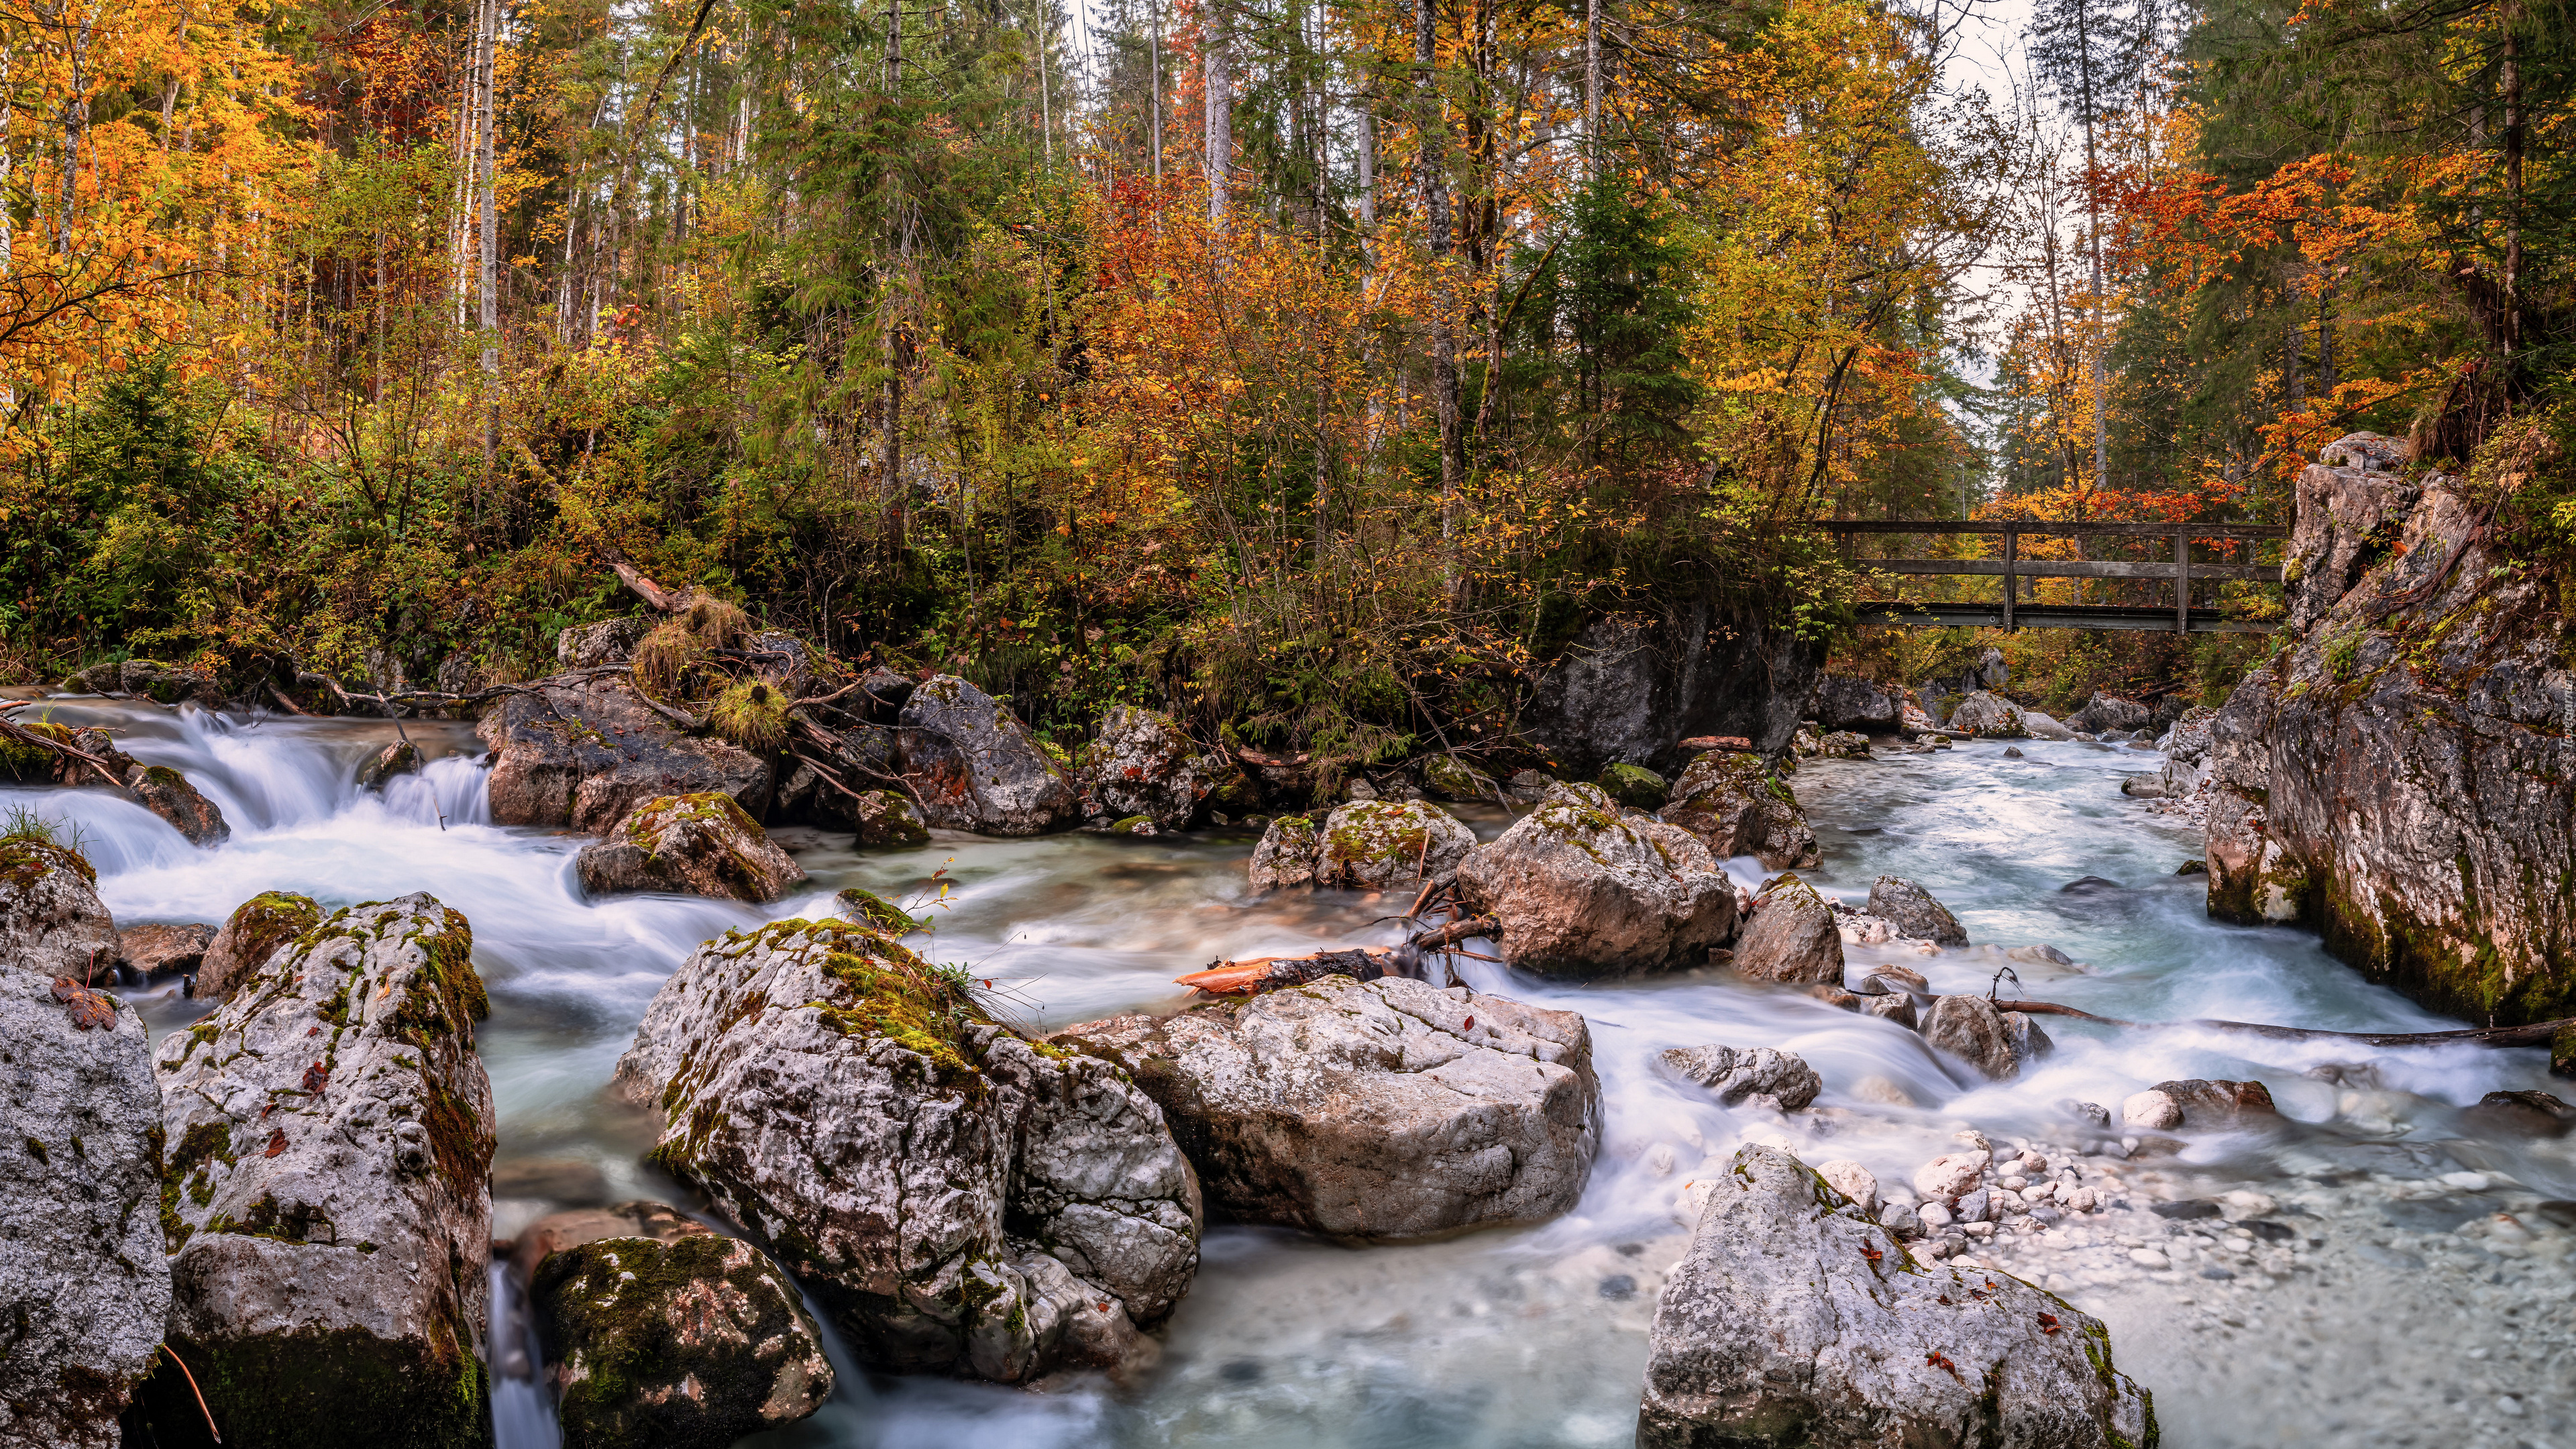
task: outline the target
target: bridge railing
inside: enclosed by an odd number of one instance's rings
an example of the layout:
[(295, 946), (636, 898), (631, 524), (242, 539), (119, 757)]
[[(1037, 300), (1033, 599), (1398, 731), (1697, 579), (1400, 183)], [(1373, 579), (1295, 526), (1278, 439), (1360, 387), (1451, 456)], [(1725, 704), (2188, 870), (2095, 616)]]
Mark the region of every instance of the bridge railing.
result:
[[(2192, 560), (2191, 544), (2198, 539), (2252, 542), (2287, 538), (2287, 527), (2251, 524), (2075, 523), (2026, 520), (1920, 521), (1826, 521), (1817, 526), (1840, 536), (1845, 556), (1876, 571), (1901, 575), (1951, 575), (2001, 577), (2000, 602), (1877, 600), (1860, 605), (1865, 620), (1937, 627), (2061, 628), (2190, 632), (2270, 633), (2270, 623), (2226, 617), (2220, 610), (2191, 607), (2191, 584), (2202, 579), (2280, 583), (2281, 566)], [(2174, 607), (2023, 603), (2018, 597), (2019, 580), (2047, 578), (2168, 579), (2174, 583)], [(1856, 541), (1863, 535), (1975, 535), (2001, 538), (2000, 557), (1979, 559), (1857, 558)], [(2024, 537), (2160, 539), (2171, 543), (2168, 561), (2031, 559), (2020, 557), (2019, 544)]]

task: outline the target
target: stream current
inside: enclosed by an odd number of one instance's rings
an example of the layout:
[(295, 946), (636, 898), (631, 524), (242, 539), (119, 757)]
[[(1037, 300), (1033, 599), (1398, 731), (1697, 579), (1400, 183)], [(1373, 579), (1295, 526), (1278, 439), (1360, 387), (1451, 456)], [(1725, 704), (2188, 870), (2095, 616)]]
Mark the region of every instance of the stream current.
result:
[[(2295, 1043), (2195, 1031), (2131, 1032), (2048, 1018), (2056, 1050), (2015, 1083), (1987, 1084), (1894, 1025), (1711, 970), (1581, 986), (1465, 960), (1458, 975), (1478, 989), (1585, 1014), (1604, 1095), (1604, 1149), (1579, 1207), (1551, 1224), (1357, 1249), (1278, 1230), (1210, 1226), (1196, 1284), (1164, 1331), (1161, 1362), (1119, 1383), (1082, 1375), (1029, 1390), (865, 1373), (833, 1344), (841, 1387), (814, 1419), (745, 1443), (770, 1446), (1605, 1446), (1631, 1443), (1657, 1288), (1688, 1242), (1690, 1187), (1746, 1140), (1785, 1144), (1810, 1162), (1854, 1158), (1894, 1188), (1969, 1128), (2076, 1162), (2107, 1208), (1970, 1247), (1976, 1261), (2039, 1283), (2109, 1322), (2119, 1365), (2153, 1391), (2167, 1446), (2410, 1444), (2576, 1449), (2576, 1143), (2482, 1135), (2460, 1110), (2491, 1090), (2550, 1089), (2543, 1052)], [(1185, 1000), (1170, 979), (1213, 960), (1393, 939), (1407, 899), (1340, 892), (1253, 898), (1244, 880), (1252, 833), (1003, 841), (940, 835), (922, 850), (858, 853), (843, 835), (782, 828), (812, 884), (767, 908), (661, 895), (585, 900), (572, 871), (583, 836), (491, 825), (478, 743), (466, 725), (407, 722), (430, 763), (375, 795), (354, 784), (358, 766), (395, 734), (389, 722), (236, 717), (90, 700), (59, 700), (49, 718), (113, 727), (134, 758), (180, 769), (225, 812), (232, 839), (201, 851), (142, 808), (94, 791), (0, 791), (77, 833), (117, 923), (211, 922), (259, 890), (297, 890), (333, 907), (426, 889), (469, 917), (493, 1013), (478, 1035), (499, 1108), (494, 1237), (568, 1204), (693, 1196), (642, 1163), (652, 1125), (600, 1099), (612, 1067), (665, 976), (703, 939), (770, 919), (826, 915), (840, 886), (916, 901), (943, 865), (953, 886), (922, 953), (999, 982), (1001, 1010), (1032, 1031)], [(2200, 878), (2175, 875), (2200, 837), (2118, 793), (2118, 780), (2161, 762), (2142, 749), (2029, 741), (1806, 764), (1793, 781), (1825, 852), (1810, 881), (1857, 904), (1879, 874), (1914, 878), (1953, 908), (1977, 945), (1922, 957), (1911, 947), (1849, 946), (1853, 981), (1879, 960), (1916, 966), (1939, 992), (1980, 992), (2009, 964), (2025, 995), (2129, 1020), (2226, 1019), (2350, 1030), (2417, 1031), (2456, 1025), (2360, 978), (2300, 930), (2223, 927), (2205, 919)], [(2288, 1120), (2277, 1128), (2128, 1146), (2073, 1127), (2060, 1101), (2119, 1102), (2156, 1081), (2184, 1077), (2263, 1080)], [(1787, 1117), (1725, 1109), (1651, 1070), (1658, 1050), (1706, 1043), (1796, 1051), (1823, 1076), (1816, 1107)], [(512, 1372), (533, 1350), (496, 1269), (495, 1408), (501, 1449), (556, 1442), (542, 1390)], [(205, 1010), (166, 983), (132, 991), (157, 1037)], [(2151, 1204), (2203, 1197), (2226, 1205), (2217, 1220), (2167, 1221)], [(2001, 949), (2045, 943), (2075, 965), (2003, 959)], [(1460, 814), (1488, 840), (1509, 817), (1469, 808)], [(1728, 867), (1748, 886), (1765, 873), (1749, 858)]]

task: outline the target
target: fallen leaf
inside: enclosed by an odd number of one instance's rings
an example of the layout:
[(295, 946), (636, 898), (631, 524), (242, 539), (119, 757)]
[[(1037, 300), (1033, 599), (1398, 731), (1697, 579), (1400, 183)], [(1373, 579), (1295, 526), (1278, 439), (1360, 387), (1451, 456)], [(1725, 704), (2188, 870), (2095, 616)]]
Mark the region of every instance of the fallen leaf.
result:
[(329, 1068), (322, 1062), (316, 1061), (304, 1072), (301, 1085), (304, 1091), (318, 1095), (325, 1090), (329, 1076)]
[(283, 1129), (279, 1128), (274, 1130), (263, 1152), (264, 1157), (274, 1157), (283, 1153), (287, 1148), (287, 1139)]
[(1475, 1020), (1471, 1015), (1465, 1019), (1462, 1030), (1467, 1031), (1473, 1031), (1475, 1024)]
[(70, 1019), (76, 1028), (83, 1031), (112, 1028), (115, 1020), (115, 1008), (113, 1002), (101, 993), (88, 989), (66, 975), (53, 981), (52, 992), (54, 998), (67, 1007)]
[(2037, 1320), (2044, 1334), (2053, 1335), (2059, 1331), (2059, 1321), (2055, 1316), (2045, 1313), (2037, 1314)]

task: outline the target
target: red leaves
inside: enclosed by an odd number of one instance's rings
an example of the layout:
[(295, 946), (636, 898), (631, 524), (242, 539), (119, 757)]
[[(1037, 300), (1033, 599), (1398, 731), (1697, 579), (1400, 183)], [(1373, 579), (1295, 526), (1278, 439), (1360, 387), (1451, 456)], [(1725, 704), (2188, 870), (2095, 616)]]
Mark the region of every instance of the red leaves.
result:
[(1939, 1351), (1935, 1350), (1927, 1355), (1926, 1364), (1932, 1367), (1937, 1367), (1951, 1374), (1954, 1378), (1964, 1383), (1964, 1378), (1956, 1364)]
[(56, 1001), (66, 1005), (71, 1022), (81, 1031), (112, 1028), (115, 1020), (115, 1006), (107, 996), (83, 986), (68, 976), (56, 978), (52, 986), (52, 995)]
[(1475, 1026), (1475, 1018), (1471, 1016), (1465, 1018), (1461, 1031), (1472, 1031)]
[(2037, 1320), (2044, 1335), (2053, 1335), (2059, 1332), (2060, 1325), (2058, 1319), (2053, 1315), (2044, 1312), (2037, 1314)]
[(302, 1091), (319, 1096), (325, 1089), (329, 1078), (329, 1067), (321, 1061), (315, 1061), (306, 1070), (301, 1080)]
[(275, 1157), (285, 1152), (288, 1145), (287, 1137), (282, 1128), (273, 1129), (272, 1135), (263, 1152), (264, 1157)]
[(1884, 1255), (1879, 1249), (1865, 1242), (1861, 1247), (1862, 1256), (1870, 1263), (1877, 1264), (1883, 1260)]

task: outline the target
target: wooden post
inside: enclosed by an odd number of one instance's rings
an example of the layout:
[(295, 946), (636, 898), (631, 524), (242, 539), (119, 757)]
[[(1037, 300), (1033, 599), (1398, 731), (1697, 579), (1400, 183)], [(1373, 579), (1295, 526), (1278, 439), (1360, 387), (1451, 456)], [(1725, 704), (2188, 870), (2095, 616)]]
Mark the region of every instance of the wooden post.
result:
[(2003, 532), (2003, 627), (2007, 635), (2015, 631), (2015, 625), (2017, 533), (2006, 528)]
[(2190, 536), (2188, 532), (2179, 532), (2174, 537), (2174, 551), (2176, 598), (2176, 614), (2175, 633), (2188, 633), (2188, 617), (2190, 605), (2190, 585), (2189, 558)]

